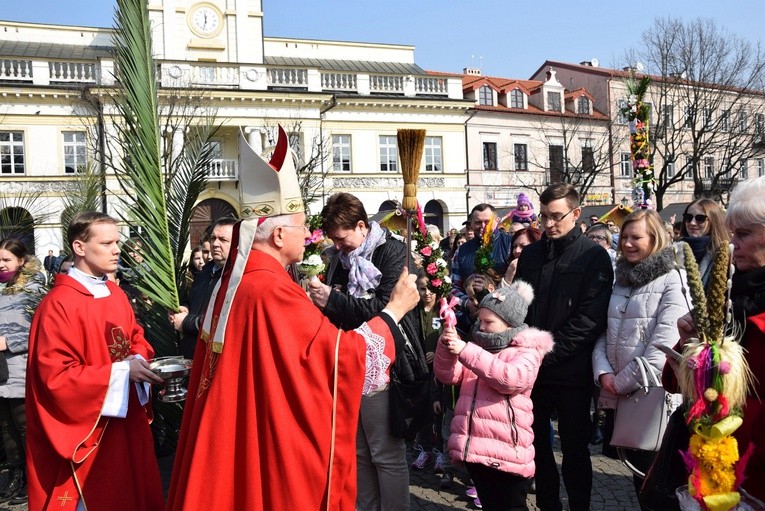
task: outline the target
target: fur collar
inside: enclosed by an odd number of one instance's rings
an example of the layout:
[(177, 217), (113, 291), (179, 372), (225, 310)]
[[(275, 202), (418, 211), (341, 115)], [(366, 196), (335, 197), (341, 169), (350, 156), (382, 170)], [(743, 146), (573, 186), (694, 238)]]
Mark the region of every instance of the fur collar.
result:
[(670, 247), (648, 257), (634, 265), (630, 263), (622, 257), (617, 261), (615, 275), (616, 283), (625, 286), (642, 286), (661, 276), (670, 272), (676, 267), (676, 261), (673, 248)]
[(45, 280), (42, 271), (42, 266), (39, 260), (33, 256), (28, 256), (26, 261), (21, 270), (15, 283), (2, 289), (2, 294), (11, 295), (19, 293), (26, 290), (29, 285), (36, 287), (44, 285)]

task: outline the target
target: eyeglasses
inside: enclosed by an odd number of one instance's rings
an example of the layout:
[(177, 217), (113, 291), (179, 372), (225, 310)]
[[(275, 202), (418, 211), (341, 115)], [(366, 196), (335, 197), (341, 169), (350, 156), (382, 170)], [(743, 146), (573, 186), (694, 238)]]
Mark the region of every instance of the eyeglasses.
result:
[(565, 214), (555, 213), (549, 216), (543, 213), (539, 215), (539, 220), (543, 225), (550, 221), (554, 223), (558, 223), (563, 220), (577, 208), (573, 208), (573, 209), (566, 213)]
[(604, 236), (598, 235), (589, 235), (588, 238), (592, 240), (601, 241), (605, 241), (608, 239)]
[(310, 232), (309, 227), (306, 225), (293, 225), (288, 224), (284, 225), (281, 225), (277, 227), (288, 228), (298, 228), (304, 230), (304, 232)]
[(689, 223), (693, 220), (695, 220), (697, 224), (701, 224), (707, 221), (708, 216), (703, 214), (699, 214), (693, 215), (688, 213), (684, 213), (683, 218), (684, 222)]

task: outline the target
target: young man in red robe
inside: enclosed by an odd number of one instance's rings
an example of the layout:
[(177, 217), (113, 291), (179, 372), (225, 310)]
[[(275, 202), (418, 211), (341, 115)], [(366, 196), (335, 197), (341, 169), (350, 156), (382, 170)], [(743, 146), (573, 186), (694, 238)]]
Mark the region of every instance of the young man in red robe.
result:
[[(394, 356), (393, 332), (398, 330), (396, 322), (419, 302), (413, 276), (403, 273), (384, 312), (353, 332), (338, 330), (308, 299), (304, 290), (290, 278), (284, 267), (302, 260), (305, 240), (309, 237), (291, 158), (259, 173), (258, 158), (245, 143), (240, 147), (244, 212), (259, 212), (261, 216), (235, 225), (232, 247), (219, 287), (213, 293), (197, 347), (168, 501), (168, 510), (216, 509), (253, 511), (283, 509), (353, 511), (356, 498), (356, 430), (362, 393), (377, 390), (388, 384), (388, 369)], [(272, 164), (286, 153), (286, 135), (282, 132)], [(247, 195), (254, 188), (261, 193)]]
[(27, 375), (27, 466), (30, 510), (122, 510), (126, 511), (161, 510), (164, 505), (161, 483), (149, 425), (151, 417), (148, 382), (162, 383), (149, 369), (147, 360), (154, 356), (124, 292), (106, 278), (107, 274), (116, 271), (120, 251), (117, 221), (103, 213), (85, 212), (77, 215), (69, 225), (68, 236), (75, 262), (68, 274), (57, 274), (54, 287), (40, 303), (31, 326)]

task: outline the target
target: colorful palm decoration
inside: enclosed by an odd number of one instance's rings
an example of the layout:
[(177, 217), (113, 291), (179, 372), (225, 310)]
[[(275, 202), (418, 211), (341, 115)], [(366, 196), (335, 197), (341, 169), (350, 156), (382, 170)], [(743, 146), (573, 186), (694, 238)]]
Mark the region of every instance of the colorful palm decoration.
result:
[(686, 417), (691, 433), (689, 449), (683, 455), (690, 474), (688, 492), (703, 509), (711, 511), (728, 511), (740, 502), (739, 490), (749, 453), (739, 458), (738, 444), (732, 434), (742, 423), (743, 408), (752, 377), (741, 346), (734, 337), (726, 334), (726, 324), (731, 323), (730, 277), (733, 271), (729, 246), (721, 247), (714, 256), (712, 274), (706, 295), (694, 256), (689, 246), (684, 245), (684, 254), (689, 286), (694, 306), (692, 313), (698, 336), (685, 343), (679, 373), (680, 389), (689, 407)]
[(650, 82), (650, 78), (645, 76), (638, 80), (633, 75), (625, 80), (628, 93), (628, 98), (625, 105), (621, 110), (622, 115), (628, 119), (630, 130), (630, 150), (633, 169), (633, 203), (638, 207), (645, 209), (652, 207), (652, 197), (655, 186), (655, 181), (652, 164), (650, 162), (650, 141), (649, 137), (650, 127), (650, 105), (644, 101)]

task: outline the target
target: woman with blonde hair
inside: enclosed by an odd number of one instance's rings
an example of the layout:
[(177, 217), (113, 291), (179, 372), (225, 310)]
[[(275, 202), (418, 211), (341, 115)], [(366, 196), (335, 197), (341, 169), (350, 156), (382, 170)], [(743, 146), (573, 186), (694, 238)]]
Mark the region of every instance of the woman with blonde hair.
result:
[[(639, 210), (629, 215), (622, 225), (615, 274), (615, 283), (608, 308), (608, 324), (605, 334), (597, 341), (592, 357), (594, 382), (601, 387), (598, 408), (606, 410), (603, 453), (615, 458), (615, 450), (610, 443), (614, 430), (614, 418), (618, 397), (630, 394), (640, 387), (641, 381), (637, 358), (644, 357), (658, 376), (667, 360), (659, 346), (673, 347), (677, 337), (676, 321), (690, 309), (683, 292), (686, 280), (685, 272), (676, 266), (674, 251), (659, 214), (652, 210)], [(626, 456), (635, 467), (644, 472), (656, 453), (647, 451), (627, 451)], [(643, 479), (635, 476), (635, 485), (638, 490)]]
[(730, 241), (730, 231), (725, 224), (724, 212), (719, 204), (709, 198), (703, 198), (690, 203), (686, 208), (683, 214), (680, 240), (688, 244), (692, 250), (700, 271), (703, 284), (707, 285), (710, 274), (713, 255), (720, 246), (727, 245)]

